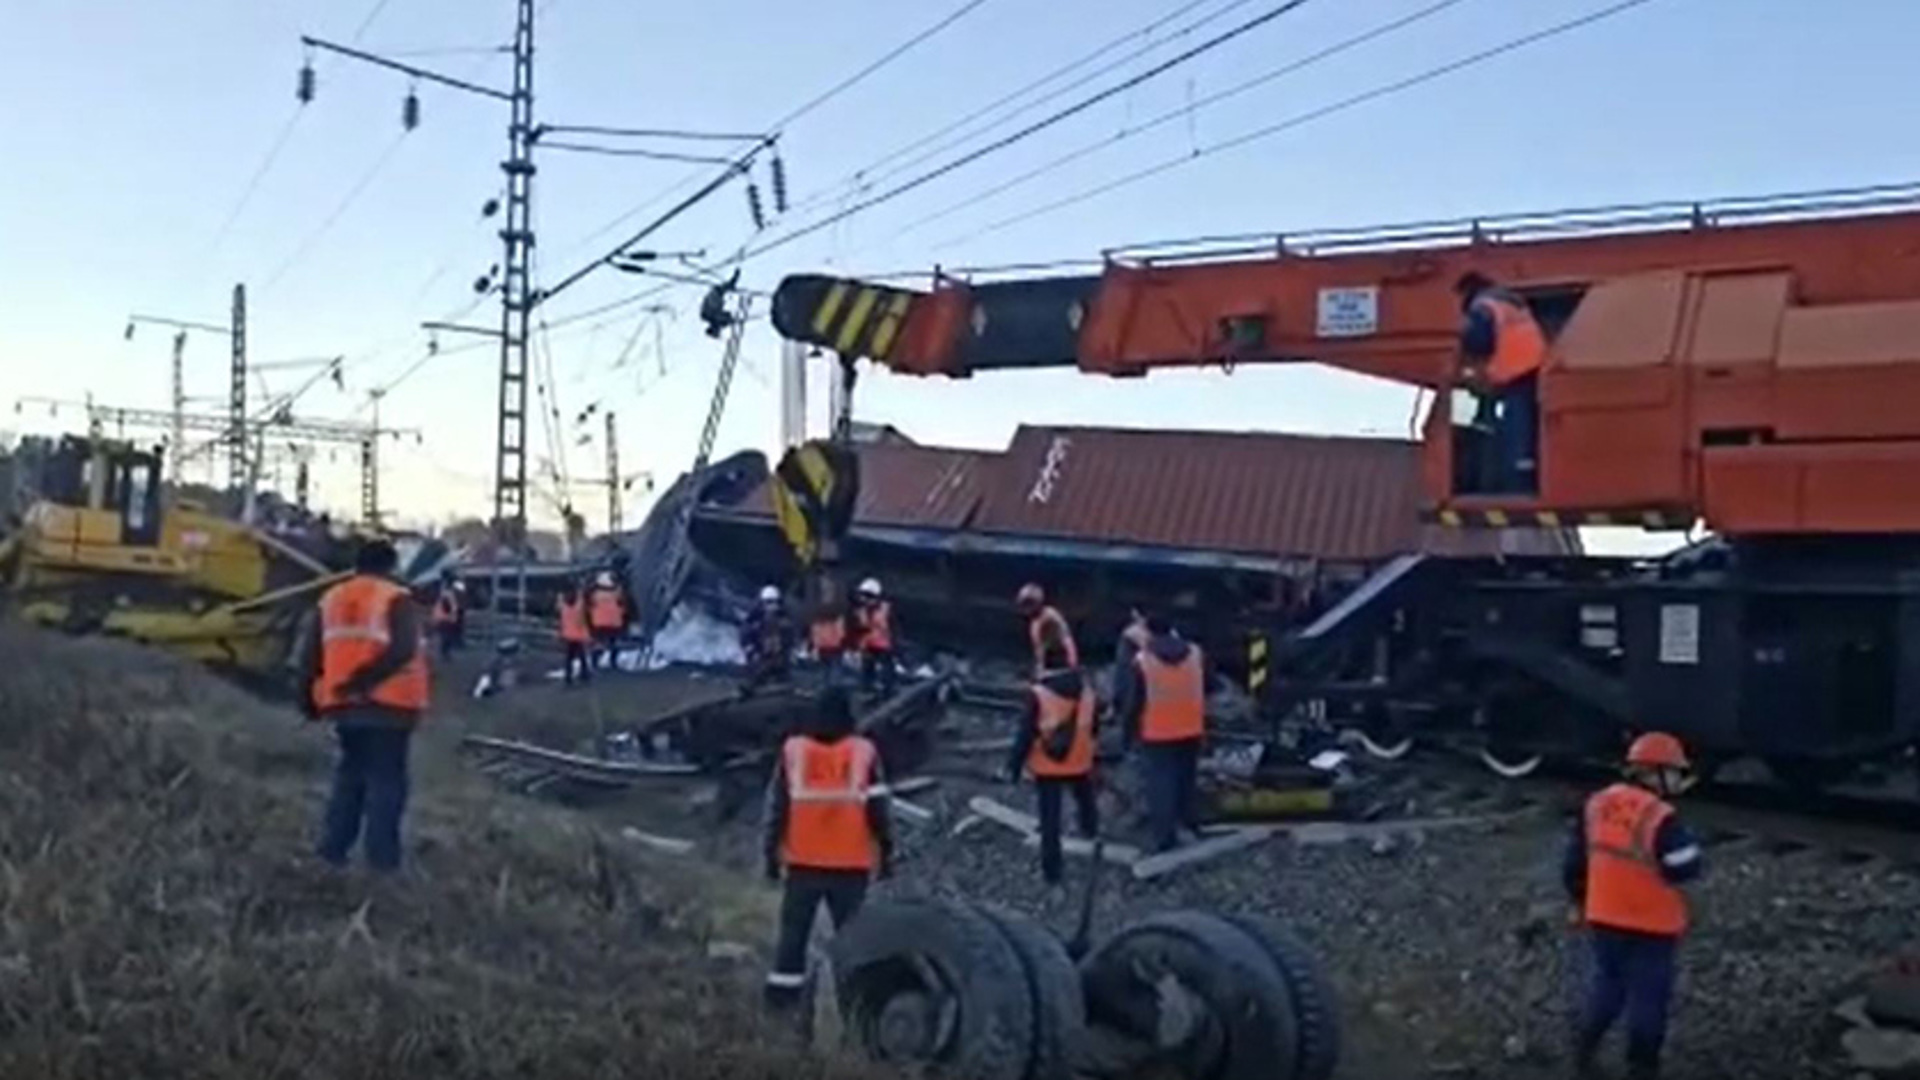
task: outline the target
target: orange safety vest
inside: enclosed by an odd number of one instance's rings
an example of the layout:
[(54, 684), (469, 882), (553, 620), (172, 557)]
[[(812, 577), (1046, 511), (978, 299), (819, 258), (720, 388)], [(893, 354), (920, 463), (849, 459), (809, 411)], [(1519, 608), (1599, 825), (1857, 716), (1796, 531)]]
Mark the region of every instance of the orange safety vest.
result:
[(789, 812), (783, 846), (787, 866), (835, 870), (871, 870), (877, 862), (876, 844), (867, 817), (867, 799), (884, 795), (873, 783), (877, 752), (873, 743), (864, 737), (851, 735), (829, 744), (804, 736), (789, 737), (783, 747), (783, 763)]
[(443, 589), (436, 600), (433, 616), (436, 625), (443, 626), (457, 624), (459, 616), (459, 602), (456, 594), (451, 590)]
[(1065, 654), (1068, 668), (1079, 667), (1079, 654), (1071, 629), (1063, 615), (1055, 608), (1049, 605), (1042, 608), (1030, 619), (1028, 628), (1036, 673), (1045, 669), (1046, 636), (1048, 625), (1057, 626), (1057, 634)]
[(1587, 874), (1584, 912), (1588, 923), (1611, 928), (1677, 937), (1687, 928), (1687, 909), (1683, 893), (1663, 877), (1656, 842), (1659, 829), (1674, 812), (1671, 806), (1649, 790), (1619, 782), (1592, 796), (1585, 806), (1584, 823), (1587, 851)]
[(409, 663), (370, 690), (364, 700), (349, 700), (339, 688), (356, 672), (386, 651), (391, 638), (389, 612), (394, 601), (410, 597), (407, 589), (386, 579), (359, 574), (329, 588), (319, 602), (321, 649), (320, 671), (312, 688), (313, 702), (322, 713), (368, 702), (414, 713), (423, 713), (429, 701), (429, 679), (424, 650), (417, 650)]
[(862, 630), (861, 649), (867, 652), (887, 652), (892, 650), (891, 625), (891, 608), (888, 602), (882, 601), (876, 604), (856, 609), (856, 617)]
[(1169, 664), (1143, 648), (1134, 662), (1143, 675), (1145, 701), (1140, 722), (1140, 740), (1145, 743), (1162, 743), (1195, 740), (1203, 737), (1205, 730), (1204, 676), (1200, 648), (1191, 645), (1189, 655), (1179, 664)]
[(590, 631), (585, 609), (586, 605), (583, 598), (576, 597), (570, 601), (563, 595), (557, 603), (561, 641), (569, 643), (586, 643), (590, 638)]
[[(1038, 736), (1028, 755), (1027, 768), (1034, 778), (1075, 778), (1087, 776), (1093, 767), (1095, 740), (1095, 697), (1090, 687), (1084, 687), (1077, 701), (1059, 694), (1044, 686), (1036, 685), (1033, 690), (1038, 709)], [(1074, 726), (1065, 757), (1054, 758), (1047, 751), (1050, 738), (1061, 726), (1071, 721)]]
[(844, 645), (846, 630), (844, 619), (838, 616), (817, 618), (811, 624), (809, 630), (810, 642), (816, 655), (839, 651)]
[(1487, 380), (1497, 387), (1503, 387), (1537, 372), (1543, 364), (1547, 348), (1544, 334), (1525, 302), (1517, 296), (1504, 290), (1487, 290), (1476, 296), (1472, 304), (1492, 317), (1495, 328), (1495, 349), (1487, 364)]
[(622, 628), (626, 622), (623, 600), (619, 590), (610, 588), (596, 588), (590, 593), (589, 616), (591, 627), (598, 631), (616, 631)]

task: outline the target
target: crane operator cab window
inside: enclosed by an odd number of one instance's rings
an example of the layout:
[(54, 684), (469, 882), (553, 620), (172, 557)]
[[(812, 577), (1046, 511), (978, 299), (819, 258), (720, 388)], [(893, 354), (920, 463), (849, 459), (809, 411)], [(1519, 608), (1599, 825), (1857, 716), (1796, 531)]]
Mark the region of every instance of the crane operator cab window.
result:
[(1547, 339), (1527, 300), (1478, 272), (1464, 273), (1454, 286), (1462, 311), (1459, 345), (1462, 382), (1476, 399), (1471, 410), (1455, 410), (1455, 417), (1471, 416), (1465, 427), (1456, 427), (1456, 460), (1463, 467), (1456, 475), (1456, 490), (1464, 494), (1533, 496), (1539, 492), (1539, 373), (1545, 358)]
[(151, 546), (159, 543), (161, 527), (160, 496), (160, 453), (136, 451), (128, 448), (116, 455), (112, 463), (114, 477), (113, 494), (122, 518), (122, 542), (131, 545)]

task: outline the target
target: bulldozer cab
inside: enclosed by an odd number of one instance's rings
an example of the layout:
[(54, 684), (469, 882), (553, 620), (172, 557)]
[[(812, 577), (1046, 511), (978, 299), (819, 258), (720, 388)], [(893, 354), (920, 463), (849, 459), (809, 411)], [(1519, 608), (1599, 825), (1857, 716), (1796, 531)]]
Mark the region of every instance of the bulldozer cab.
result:
[(124, 441), (68, 435), (62, 439), (47, 467), (41, 493), (48, 504), (71, 510), (77, 539), (89, 543), (152, 547), (160, 542), (162, 518), (161, 452), (157, 449), (141, 449)]

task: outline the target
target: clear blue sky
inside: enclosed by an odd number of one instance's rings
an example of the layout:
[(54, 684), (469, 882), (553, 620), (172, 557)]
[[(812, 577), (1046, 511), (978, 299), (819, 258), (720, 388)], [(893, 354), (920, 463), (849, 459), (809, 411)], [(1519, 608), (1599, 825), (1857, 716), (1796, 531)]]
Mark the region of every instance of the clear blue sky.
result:
[[(768, 288), (786, 271), (837, 267), (854, 272), (1084, 256), (1126, 240), (1855, 185), (1920, 178), (1911, 44), (1920, 38), (1920, 4), (1896, 0), (1662, 0), (1508, 56), (1008, 229), (960, 240), (982, 226), (1097, 183), (1607, 5), (1605, 0), (1468, 0), (1349, 53), (1100, 152), (993, 199), (968, 201), (1003, 178), (1433, 1), (1315, 0), (1230, 45), (906, 197), (749, 263), (748, 282)], [(505, 111), (494, 103), (422, 86), (423, 125), (401, 136), (402, 76), (321, 57), (318, 99), (301, 111), (293, 100), (301, 32), (400, 51), (505, 43), (512, 24), (511, 0), (197, 0), (191, 3), (81, 2), (13, 5), (0, 47), (0, 141), (9, 162), (0, 183), (0, 333), (12, 393), (166, 406), (168, 336), (152, 330), (121, 340), (130, 310), (223, 322), (233, 281), (250, 283), (255, 359), (349, 354), (348, 393), (316, 389), (300, 411), (344, 418), (425, 351), (419, 320), (460, 313), (499, 247), (478, 206), (499, 189)], [(546, 122), (757, 130), (951, 11), (959, 0), (646, 4), (608, 0), (544, 0), (539, 34), (538, 115)], [(1103, 382), (1058, 372), (937, 383), (867, 375), (856, 412), (930, 441), (999, 446), (1019, 421), (1342, 432), (1405, 432), (1410, 398), (1399, 389), (1309, 368)], [(850, 172), (1178, 5), (1171, 0), (989, 0), (885, 70), (792, 124), (781, 142), (796, 199), (824, 190), (838, 206)], [(664, 296), (679, 312), (619, 362), (634, 312), (553, 333), (552, 359), (573, 475), (600, 473), (598, 441), (580, 447), (571, 416), (592, 402), (620, 413), (624, 464), (675, 474), (692, 456), (719, 349), (698, 333), (693, 289)], [(390, 395), (384, 419), (423, 430), (425, 444), (393, 446), (384, 490), (406, 520), (484, 513), (490, 488), (496, 355), (484, 349), (434, 358)], [(541, 274), (550, 281), (598, 250), (582, 238), (694, 170), (685, 166), (546, 153), (536, 204)], [(758, 326), (720, 436), (722, 451), (776, 441), (777, 342)], [(660, 247), (732, 250), (752, 231), (737, 187), (689, 214), (656, 239)], [(224, 342), (200, 335), (188, 346), (189, 393), (222, 393)], [(552, 303), (553, 319), (633, 292), (636, 280), (607, 271)], [(350, 453), (317, 473), (321, 500), (348, 508), (358, 499)], [(421, 59), (453, 74), (501, 85), (507, 62), (484, 54)], [(1208, 0), (1179, 23), (1232, 7), (1188, 42), (1253, 16), (1272, 0)], [(291, 120), (285, 147), (231, 227), (221, 232), (249, 180)], [(29, 407), (6, 422), (17, 430), (51, 430), (78, 419)], [(317, 230), (357, 182), (390, 153), (362, 194), (326, 232)], [(958, 212), (916, 229), (915, 219), (958, 203)], [(596, 516), (602, 500), (583, 489), (577, 500)], [(491, 302), (469, 317), (497, 321)]]

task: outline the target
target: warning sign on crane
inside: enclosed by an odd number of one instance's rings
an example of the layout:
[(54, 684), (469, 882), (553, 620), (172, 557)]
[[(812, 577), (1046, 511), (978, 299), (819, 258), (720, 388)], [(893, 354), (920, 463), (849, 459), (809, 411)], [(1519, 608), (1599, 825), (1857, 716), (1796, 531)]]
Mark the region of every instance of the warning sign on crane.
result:
[(1377, 333), (1379, 320), (1379, 288), (1375, 286), (1322, 288), (1317, 293), (1317, 336), (1323, 338), (1343, 338), (1367, 336)]

